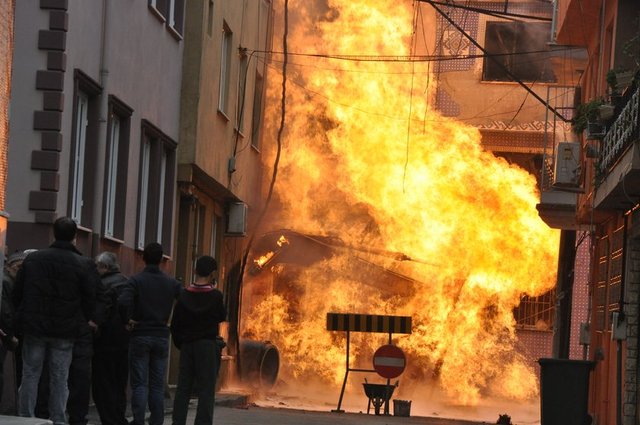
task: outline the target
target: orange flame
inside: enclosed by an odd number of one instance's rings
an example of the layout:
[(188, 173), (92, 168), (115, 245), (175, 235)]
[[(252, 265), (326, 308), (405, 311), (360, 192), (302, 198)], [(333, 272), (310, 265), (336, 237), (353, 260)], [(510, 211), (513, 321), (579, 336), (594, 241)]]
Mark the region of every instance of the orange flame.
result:
[[(513, 311), (523, 294), (537, 296), (554, 287), (558, 236), (539, 219), (535, 206), (538, 200), (535, 177), (482, 149), (478, 130), (440, 115), (428, 106), (433, 83), (425, 63), (343, 61), (292, 56), (288, 68), (286, 123), (282, 155), (276, 187), (279, 210), (273, 212), (271, 225), (317, 234), (338, 235), (347, 245), (370, 247), (372, 252), (344, 252), (304, 268), (274, 269), (273, 279), (243, 316), (243, 334), (270, 340), (280, 348), (283, 381), (317, 378), (338, 391), (344, 375), (344, 334), (325, 331), (326, 312), (337, 312), (408, 315), (413, 317), (413, 334), (394, 339), (408, 356), (408, 364), (399, 389), (419, 389), (435, 381), (455, 404), (475, 405), (487, 394), (523, 400), (538, 394), (534, 367), (513, 349), (516, 337)], [(409, 55), (413, 29), (411, 3), (386, 0), (330, 0), (298, 3), (290, 10), (289, 51), (321, 55), (338, 54)], [(270, 68), (267, 140), (276, 140), (282, 75), (279, 68)], [(415, 283), (400, 281), (382, 288), (374, 274), (357, 278), (352, 272), (355, 257), (408, 277)], [(367, 365), (373, 351), (384, 341), (378, 336), (357, 334), (351, 344), (353, 363)], [(414, 261), (401, 261), (383, 252), (401, 252)], [(273, 152), (266, 152), (266, 164), (273, 164)], [(248, 288), (266, 282), (247, 279)]]

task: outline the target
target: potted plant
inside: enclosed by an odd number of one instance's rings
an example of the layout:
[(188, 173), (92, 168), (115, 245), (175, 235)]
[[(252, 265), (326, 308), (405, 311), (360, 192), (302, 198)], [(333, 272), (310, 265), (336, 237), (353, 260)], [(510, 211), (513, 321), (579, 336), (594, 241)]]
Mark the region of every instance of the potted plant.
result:
[[(578, 105), (574, 116), (572, 120), (572, 128), (574, 132), (579, 135), (583, 133), (585, 130), (589, 130), (588, 139), (591, 134), (600, 134), (604, 132), (603, 125), (597, 121), (602, 120), (600, 113), (601, 106), (605, 104), (601, 98), (595, 98), (588, 102)], [(597, 131), (596, 127), (600, 127), (601, 131)]]

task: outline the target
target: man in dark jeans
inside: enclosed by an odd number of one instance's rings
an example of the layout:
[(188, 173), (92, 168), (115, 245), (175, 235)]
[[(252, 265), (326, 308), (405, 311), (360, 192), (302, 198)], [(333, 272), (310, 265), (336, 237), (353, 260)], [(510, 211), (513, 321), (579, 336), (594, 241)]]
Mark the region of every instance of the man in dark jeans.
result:
[(98, 255), (96, 259), (96, 265), (107, 294), (108, 305), (109, 305), (107, 318), (101, 326), (94, 340), (94, 354), (92, 368), (92, 379), (93, 397), (102, 425), (129, 425), (126, 416), (126, 395), (128, 379), (128, 360), (129, 334), (119, 315), (117, 307), (117, 300), (129, 280), (122, 274), (115, 254), (107, 251)]
[[(17, 276), (13, 296), (16, 309), (16, 321), (24, 337), (22, 381), (19, 390), (19, 415), (29, 417), (34, 417), (40, 377), (44, 363), (48, 363), (50, 374), (49, 411), (51, 419), (55, 425), (67, 423), (65, 412), (69, 391), (67, 381), (73, 354), (74, 344), (86, 323), (95, 319), (96, 289), (100, 283), (92, 261), (81, 256), (73, 244), (77, 229), (76, 223), (68, 217), (63, 217), (56, 220), (53, 226), (55, 241), (50, 247), (30, 254), (24, 261), (22, 267)], [(92, 264), (93, 270), (87, 265), (87, 260)]]
[(216, 260), (209, 256), (201, 256), (196, 262), (196, 279), (181, 294), (176, 305), (172, 319), (171, 328), (174, 343), (180, 351), (179, 376), (174, 400), (173, 425), (185, 425), (191, 393), (197, 379), (198, 403), (194, 425), (211, 425), (213, 421), (213, 414), (216, 382), (220, 359), (220, 349), (217, 342), (219, 331), (219, 323), (227, 319), (222, 293), (215, 288), (214, 274), (217, 268)]
[(143, 271), (130, 278), (118, 300), (121, 317), (131, 332), (129, 351), (129, 363), (130, 383), (132, 391), (131, 402), (133, 417), (132, 425), (144, 425), (145, 411), (148, 403), (150, 412), (149, 425), (162, 425), (164, 421), (164, 385), (169, 349), (169, 329), (168, 324), (174, 301), (180, 293), (182, 286), (178, 281), (162, 272), (159, 266), (163, 257), (162, 245), (155, 243), (150, 243), (144, 248), (143, 259), (146, 265)]

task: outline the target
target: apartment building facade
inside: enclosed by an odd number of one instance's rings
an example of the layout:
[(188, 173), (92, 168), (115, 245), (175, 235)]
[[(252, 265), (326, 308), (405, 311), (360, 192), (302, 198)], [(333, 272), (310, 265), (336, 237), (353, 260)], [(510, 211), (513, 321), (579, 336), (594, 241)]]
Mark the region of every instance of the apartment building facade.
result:
[(17, 2), (15, 14), (15, 48), (12, 84), (7, 208), (10, 218), (7, 241), (10, 250), (46, 247), (51, 241), (50, 224), (59, 216), (71, 216), (79, 225), (77, 245), (85, 255), (94, 256), (105, 249), (118, 253), (124, 273), (131, 274), (141, 267), (141, 250), (147, 242), (157, 241), (163, 245), (167, 258), (172, 259), (174, 230), (173, 223), (176, 187), (177, 149), (179, 138), (180, 83), (182, 75), (183, 36), (184, 28), (184, 0), (150, 0), (143, 2), (113, 1), (42, 0), (33, 2)]
[(581, 154), (579, 164), (582, 180), (574, 214), (576, 222), (589, 226), (592, 249), (589, 263), (583, 265), (588, 274), (590, 303), (587, 312), (588, 359), (595, 363), (590, 376), (588, 411), (596, 424), (636, 425), (640, 420), (638, 408), (638, 332), (640, 279), (638, 258), (640, 251), (638, 218), (639, 190), (637, 154), (638, 150), (638, 82), (640, 35), (639, 24), (640, 7), (637, 2), (625, 0), (582, 2), (574, 0), (557, 0), (556, 40), (560, 44), (584, 46), (588, 53), (588, 61), (582, 72), (576, 104), (574, 128)]
[[(176, 223), (176, 276), (188, 281), (193, 278), (193, 267), (198, 256), (205, 254), (212, 255), (218, 262), (218, 283), (225, 296), (229, 312), (229, 320), (222, 332), (229, 345), (224, 355), (223, 376), (235, 373), (234, 360), (238, 352), (237, 324), (239, 319), (240, 281), (240, 267), (250, 234), (254, 231), (256, 218), (262, 207), (261, 181), (262, 177), (261, 140), (262, 115), (267, 76), (265, 54), (271, 47), (273, 14), (271, 0), (214, 1), (210, 0), (195, 0), (186, 3), (185, 16), (184, 53), (180, 121), (180, 144), (177, 151), (177, 185), (178, 193)], [(175, 380), (177, 370), (171, 369), (170, 381)]]

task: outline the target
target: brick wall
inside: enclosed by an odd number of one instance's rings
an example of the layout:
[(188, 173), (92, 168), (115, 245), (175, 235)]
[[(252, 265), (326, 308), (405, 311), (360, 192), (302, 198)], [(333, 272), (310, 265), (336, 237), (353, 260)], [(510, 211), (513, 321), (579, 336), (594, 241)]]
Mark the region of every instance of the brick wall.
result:
[(0, 211), (5, 211), (5, 197), (7, 170), (7, 161), (9, 118), (9, 105), (13, 43), (13, 34), (14, 10), (15, 0), (4, 0), (0, 2)]

